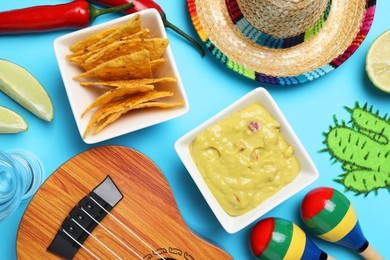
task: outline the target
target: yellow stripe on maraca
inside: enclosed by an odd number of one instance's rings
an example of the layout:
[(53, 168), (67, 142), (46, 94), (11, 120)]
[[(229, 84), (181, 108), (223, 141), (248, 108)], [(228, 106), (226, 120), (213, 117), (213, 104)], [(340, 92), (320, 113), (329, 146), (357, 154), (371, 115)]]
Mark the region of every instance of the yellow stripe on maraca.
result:
[(340, 240), (348, 234), (353, 228), (356, 224), (358, 219), (355, 211), (351, 203), (344, 217), (340, 222), (338, 225), (328, 232), (318, 236), (321, 237), (321, 238), (331, 242), (336, 242)]
[(303, 255), (306, 243), (306, 235), (298, 226), (293, 223), (293, 236), (289, 247), (284, 258), (285, 260), (289, 260), (289, 259), (293, 260), (297, 259), (301, 259)]

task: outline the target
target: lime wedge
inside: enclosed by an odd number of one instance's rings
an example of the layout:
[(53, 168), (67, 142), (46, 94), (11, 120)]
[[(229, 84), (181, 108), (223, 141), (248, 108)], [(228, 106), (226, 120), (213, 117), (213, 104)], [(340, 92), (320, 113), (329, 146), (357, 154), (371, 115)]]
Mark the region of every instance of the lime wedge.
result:
[(39, 81), (30, 73), (19, 65), (6, 60), (0, 59), (0, 90), (35, 115), (42, 119), (50, 122), (53, 118), (53, 106), (51, 100), (46, 91)]
[(366, 59), (366, 71), (370, 79), (375, 86), (383, 91), (390, 93), (390, 29), (379, 36), (372, 44), (368, 51)]
[(16, 133), (24, 131), (28, 130), (28, 126), (24, 119), (18, 114), (15, 112), (9, 109), (2, 106), (0, 106), (0, 134), (7, 133)]

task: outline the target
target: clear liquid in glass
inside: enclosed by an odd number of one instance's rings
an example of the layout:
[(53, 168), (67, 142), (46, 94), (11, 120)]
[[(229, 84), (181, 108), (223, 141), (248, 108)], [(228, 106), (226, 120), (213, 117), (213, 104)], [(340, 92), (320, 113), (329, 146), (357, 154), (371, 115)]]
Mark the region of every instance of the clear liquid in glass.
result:
[(43, 172), (42, 165), (36, 156), (29, 152), (22, 150), (16, 150), (4, 151), (0, 150), (0, 220), (12, 214), (18, 207), (23, 200), (26, 200), (34, 194), (42, 183), (42, 178)]

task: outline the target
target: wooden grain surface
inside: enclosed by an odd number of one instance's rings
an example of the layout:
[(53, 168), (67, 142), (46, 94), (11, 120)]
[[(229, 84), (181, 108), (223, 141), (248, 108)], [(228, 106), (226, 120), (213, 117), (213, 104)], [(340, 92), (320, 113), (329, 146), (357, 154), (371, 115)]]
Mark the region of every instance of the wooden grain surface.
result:
[[(160, 256), (156, 255), (151, 249), (115, 221), (113, 217), (106, 216), (101, 223), (110, 230), (144, 259), (198, 259), (233, 259), (226, 252), (199, 238), (188, 229), (181, 216), (170, 188), (162, 173), (152, 161), (140, 153), (127, 147), (115, 146), (101, 146), (84, 152), (72, 158), (56, 170), (45, 182), (33, 198), (24, 215), (19, 228), (17, 239), (17, 255), (19, 259), (56, 259), (56, 256), (48, 252), (47, 248), (54, 238), (64, 219), (78, 202), (104, 180), (107, 175), (111, 177), (125, 197), (110, 212), (151, 247), (159, 252)], [(139, 259), (132, 251), (119, 243), (106, 231), (99, 226), (91, 233), (123, 259)], [(101, 259), (116, 259), (115, 255), (105, 248), (90, 236), (83, 245)], [(74, 259), (91, 259), (92, 257), (85, 249), (81, 248)]]

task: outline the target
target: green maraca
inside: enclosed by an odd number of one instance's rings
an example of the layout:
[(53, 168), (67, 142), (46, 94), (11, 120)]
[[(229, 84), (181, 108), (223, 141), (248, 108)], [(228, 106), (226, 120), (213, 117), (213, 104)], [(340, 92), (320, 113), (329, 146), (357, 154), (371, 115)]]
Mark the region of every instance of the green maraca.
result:
[(341, 193), (334, 189), (326, 187), (319, 187), (309, 192), (304, 198), (301, 207), (301, 214), (304, 222), (311, 231), (321, 238), (328, 241), (344, 245), (358, 252), (363, 258), (367, 259), (376, 260), (383, 259), (369, 243), (363, 234), (359, 224), (357, 216), (353, 207), (349, 200)]
[(317, 260), (334, 259), (326, 254), (325, 252), (318, 248), (306, 234), (295, 224), (287, 220), (280, 218), (267, 218), (258, 222), (251, 231), (250, 240), (251, 248), (253, 253), (258, 259), (273, 260), (285, 259), (286, 260), (294, 260), (298, 259), (305, 260)]

